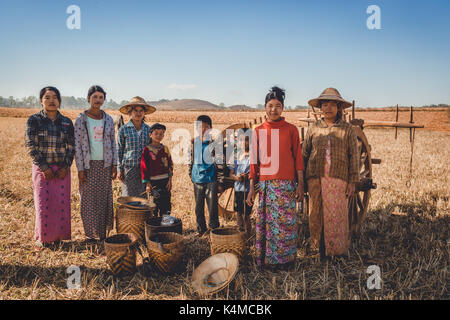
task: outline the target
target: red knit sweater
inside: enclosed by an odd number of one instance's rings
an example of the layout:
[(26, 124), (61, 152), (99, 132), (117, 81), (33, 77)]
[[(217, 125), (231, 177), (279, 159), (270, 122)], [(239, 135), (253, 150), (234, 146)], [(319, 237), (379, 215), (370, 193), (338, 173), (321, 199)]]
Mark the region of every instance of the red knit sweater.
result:
[[(296, 176), (296, 171), (304, 170), (303, 159), (302, 155), (299, 135), (297, 127), (287, 122), (283, 119), (276, 122), (270, 122), (266, 120), (263, 124), (257, 127), (253, 133), (252, 139), (251, 152), (250, 179), (268, 180), (294, 180)], [(276, 140), (276, 130), (278, 130), (279, 141)]]
[(153, 177), (165, 174), (169, 174), (171, 177), (173, 173), (173, 164), (170, 153), (168, 147), (161, 144), (159, 148), (152, 145), (148, 145), (144, 148), (141, 159), (141, 171), (142, 181), (145, 183), (150, 181), (152, 177)]

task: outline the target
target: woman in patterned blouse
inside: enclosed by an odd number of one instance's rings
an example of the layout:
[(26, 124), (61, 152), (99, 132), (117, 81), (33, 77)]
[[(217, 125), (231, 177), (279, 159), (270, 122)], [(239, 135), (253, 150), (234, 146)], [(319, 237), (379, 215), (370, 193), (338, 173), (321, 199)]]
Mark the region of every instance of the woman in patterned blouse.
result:
[(71, 187), (70, 169), (74, 156), (74, 129), (72, 121), (58, 112), (61, 102), (60, 92), (55, 87), (45, 87), (40, 92), (40, 100), (44, 110), (28, 118), (25, 140), (25, 144), (32, 159), (32, 177), (34, 193), (34, 201), (36, 213), (35, 232), (36, 243), (39, 247), (52, 242), (71, 239), (71, 207), (70, 203)]
[(309, 104), (322, 110), (323, 118), (314, 123), (308, 130), (302, 147), (306, 172), (306, 176), (310, 200), (310, 211), (309, 222), (311, 242), (311, 247), (314, 253), (320, 252), (322, 258), (326, 255), (339, 256), (347, 253), (349, 246), (348, 199), (355, 191), (355, 185), (359, 180), (359, 157), (356, 134), (351, 125), (342, 119), (342, 113), (344, 109), (353, 105), (342, 98), (337, 90), (333, 88), (327, 88), (318, 98), (310, 100)]
[(99, 86), (92, 86), (88, 92), (88, 101), (90, 104), (90, 108), (79, 115), (76, 120), (75, 125), (75, 137), (76, 163), (78, 171), (80, 198), (80, 210), (86, 236), (91, 240), (98, 239), (103, 240), (106, 236), (108, 231), (112, 229), (113, 223), (113, 203), (112, 182), (117, 176), (117, 156), (114, 123), (112, 117), (101, 110), (106, 97), (105, 91)]

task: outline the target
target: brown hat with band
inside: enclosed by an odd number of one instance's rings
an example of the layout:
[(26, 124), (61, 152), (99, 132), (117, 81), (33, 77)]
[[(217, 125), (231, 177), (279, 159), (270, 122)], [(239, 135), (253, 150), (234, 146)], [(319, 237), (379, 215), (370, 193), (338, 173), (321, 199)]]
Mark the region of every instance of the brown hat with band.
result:
[(138, 96), (132, 98), (130, 102), (120, 108), (119, 111), (123, 114), (128, 114), (130, 108), (137, 106), (143, 107), (145, 111), (145, 114), (150, 114), (156, 111), (156, 108), (146, 103), (146, 101), (142, 98)]
[(343, 109), (348, 108), (352, 106), (352, 103), (347, 101), (342, 98), (338, 90), (334, 88), (326, 88), (318, 98), (313, 99), (308, 102), (310, 106), (320, 108), (320, 101), (323, 100), (330, 100), (340, 102), (340, 103)]

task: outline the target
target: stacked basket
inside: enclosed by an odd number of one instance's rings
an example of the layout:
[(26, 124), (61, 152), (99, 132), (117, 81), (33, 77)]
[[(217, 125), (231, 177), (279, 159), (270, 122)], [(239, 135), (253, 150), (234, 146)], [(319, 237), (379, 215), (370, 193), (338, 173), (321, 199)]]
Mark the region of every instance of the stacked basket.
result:
[(184, 251), (184, 241), (183, 236), (177, 233), (171, 232), (160, 232), (152, 235), (146, 239), (149, 257), (152, 262), (160, 272), (167, 274), (171, 273), (179, 263), (183, 255)]
[[(131, 233), (135, 234), (139, 242), (143, 242), (145, 239), (145, 223), (149, 218), (153, 216), (156, 206), (150, 202), (146, 199), (135, 197), (120, 197), (117, 201), (119, 205), (116, 211), (116, 227), (117, 233)], [(134, 202), (142, 204), (138, 206), (136, 205), (129, 205)]]
[(246, 245), (245, 240), (244, 233), (235, 228), (227, 227), (229, 228), (218, 228), (211, 231), (210, 236), (211, 256), (220, 253), (224, 253), (228, 252), (233, 253), (240, 259), (242, 259), (246, 252)]

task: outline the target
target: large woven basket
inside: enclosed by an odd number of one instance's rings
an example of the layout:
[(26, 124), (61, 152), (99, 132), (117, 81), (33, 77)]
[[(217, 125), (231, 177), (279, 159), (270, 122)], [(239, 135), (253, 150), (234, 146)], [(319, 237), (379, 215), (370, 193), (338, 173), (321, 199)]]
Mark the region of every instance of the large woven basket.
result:
[(221, 228), (213, 229), (210, 234), (210, 239), (211, 255), (228, 252), (233, 253), (238, 256), (239, 259), (242, 259), (246, 252), (246, 247), (244, 233), (240, 231), (236, 228), (226, 227), (228, 228)]
[(111, 270), (114, 275), (118, 276), (122, 276), (131, 274), (136, 271), (136, 251), (135, 247), (137, 240), (136, 236), (133, 234), (116, 234), (105, 239), (104, 242), (105, 250), (107, 258), (107, 263)]
[[(120, 205), (131, 209), (144, 210), (150, 210), (154, 209), (155, 205), (152, 197), (149, 201), (149, 199), (147, 199), (139, 197), (135, 197), (127, 196), (125, 197), (121, 196), (123, 197), (118, 197), (116, 201)], [(135, 204), (139, 202), (139, 205)]]
[(123, 206), (119, 206), (116, 211), (116, 229), (117, 233), (132, 233), (136, 235), (138, 241), (143, 242), (145, 239), (145, 223), (149, 217), (153, 215), (154, 210), (140, 210), (132, 209)]
[(147, 242), (148, 253), (150, 261), (154, 264), (159, 271), (166, 274), (171, 273), (180, 261), (184, 253), (184, 240), (182, 235), (176, 233), (170, 232), (165, 232), (161, 233), (158, 233), (151, 235)]

